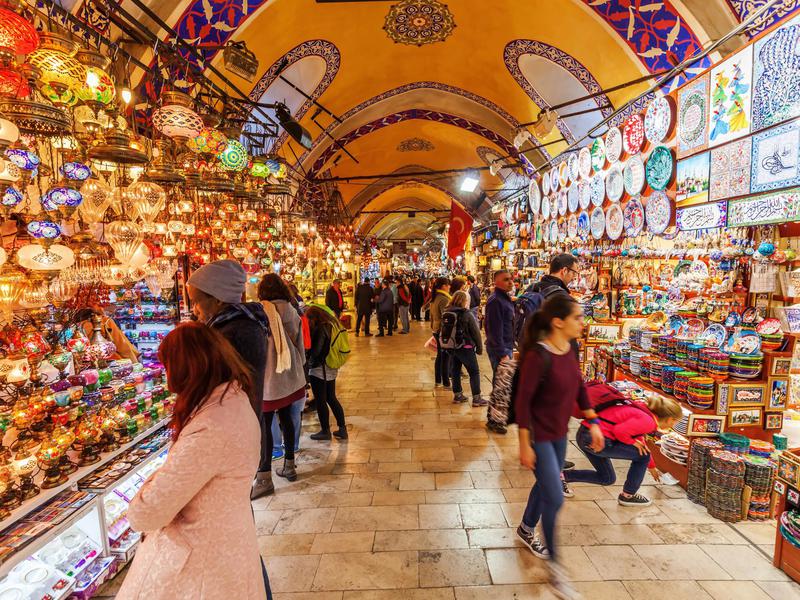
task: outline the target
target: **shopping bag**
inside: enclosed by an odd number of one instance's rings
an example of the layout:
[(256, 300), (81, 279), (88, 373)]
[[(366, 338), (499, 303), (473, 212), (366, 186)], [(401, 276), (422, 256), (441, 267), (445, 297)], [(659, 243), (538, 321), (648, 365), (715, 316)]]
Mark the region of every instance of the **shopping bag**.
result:
[(437, 353), (437, 344), (435, 339), (432, 335), (426, 342), (423, 347), (428, 350), (434, 355)]

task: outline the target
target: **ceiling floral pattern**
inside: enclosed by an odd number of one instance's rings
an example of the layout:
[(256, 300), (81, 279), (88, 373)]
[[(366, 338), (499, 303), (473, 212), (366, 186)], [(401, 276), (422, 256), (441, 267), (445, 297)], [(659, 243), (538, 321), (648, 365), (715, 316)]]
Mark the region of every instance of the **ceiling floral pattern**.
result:
[(390, 39), (397, 43), (419, 46), (444, 41), (450, 36), (456, 25), (454, 19), (447, 6), (436, 0), (404, 0), (391, 6), (385, 20), (383, 28)]
[(435, 145), (428, 140), (417, 137), (413, 137), (402, 141), (398, 145), (396, 149), (400, 152), (429, 152), (435, 150)]
[[(756, 25), (748, 29), (746, 33), (749, 37), (753, 37), (789, 15), (794, 13), (800, 9), (800, 4), (795, 0), (783, 0), (768, 10), (766, 17), (762, 17)], [(736, 18), (739, 22), (743, 21), (756, 11), (769, 2), (771, 0), (726, 0), (728, 5)]]

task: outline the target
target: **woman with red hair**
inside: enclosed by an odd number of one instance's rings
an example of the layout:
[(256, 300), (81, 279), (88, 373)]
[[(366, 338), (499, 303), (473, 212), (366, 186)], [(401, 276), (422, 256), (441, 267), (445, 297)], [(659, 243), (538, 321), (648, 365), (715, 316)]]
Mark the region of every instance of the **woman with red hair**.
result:
[(199, 323), (183, 323), (163, 339), (159, 350), (159, 358), (166, 368), (169, 389), (177, 395), (171, 426), (173, 441), (165, 464), (147, 480), (130, 504), (127, 515), (132, 528), (148, 533), (117, 596), (117, 600), (173, 600), (178, 598), (263, 600), (267, 596), (250, 499), (250, 487), (260, 459), (260, 427), (248, 398), (251, 382), (249, 370), (232, 346), (219, 332)]

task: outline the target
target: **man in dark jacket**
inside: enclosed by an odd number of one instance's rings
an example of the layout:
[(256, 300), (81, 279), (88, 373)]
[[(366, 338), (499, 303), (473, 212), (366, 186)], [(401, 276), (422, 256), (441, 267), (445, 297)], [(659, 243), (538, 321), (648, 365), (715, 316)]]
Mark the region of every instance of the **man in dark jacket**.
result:
[(503, 357), (513, 357), (514, 339), (513, 333), (514, 309), (514, 304), (509, 294), (513, 286), (513, 278), (508, 270), (499, 270), (494, 275), (494, 291), (488, 299), (485, 309), (484, 325), (486, 334), (486, 350), (494, 373), (499, 363)]
[(379, 333), (377, 337), (384, 337), (384, 329), (388, 329), (388, 335), (393, 336), (394, 308), (394, 296), (391, 290), (389, 281), (384, 279), (380, 293), (377, 300), (377, 314), (379, 326)]
[(355, 298), (357, 313), (357, 318), (355, 331), (355, 335), (358, 336), (361, 327), (362, 319), (364, 320), (364, 335), (371, 338), (370, 327), (370, 323), (373, 306), (373, 300), (374, 292), (372, 287), (369, 283), (367, 278), (357, 286)]
[(541, 294), (546, 298), (555, 293), (561, 292), (569, 294), (568, 286), (580, 272), (574, 267), (577, 263), (577, 258), (570, 254), (563, 253), (556, 256), (551, 260), (549, 274), (543, 276), (541, 280), (531, 286), (530, 290)]
[(481, 293), (476, 283), (475, 277), (471, 275), (467, 276), (468, 288), (468, 293), (470, 300), (469, 310), (473, 313), (477, 321), (481, 299)]
[(337, 279), (332, 282), (331, 287), (327, 289), (325, 302), (326, 306), (332, 310), (338, 319), (344, 309), (344, 301), (341, 289), (341, 281)]
[(411, 315), (413, 320), (420, 321), (422, 320), (421, 315), (421, 308), (424, 302), (424, 293), (419, 277), (415, 277), (409, 285), (411, 293)]

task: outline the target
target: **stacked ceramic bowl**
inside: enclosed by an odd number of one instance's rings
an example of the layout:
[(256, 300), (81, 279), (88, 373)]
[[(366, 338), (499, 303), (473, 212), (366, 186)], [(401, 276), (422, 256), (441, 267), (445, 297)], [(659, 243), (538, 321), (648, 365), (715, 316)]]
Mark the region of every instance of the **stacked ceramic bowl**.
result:
[(677, 399), (685, 401), (687, 398), (689, 382), (692, 378), (699, 376), (699, 373), (694, 371), (680, 371), (676, 373), (675, 378), (673, 393)]
[(730, 376), (739, 379), (755, 379), (760, 376), (763, 364), (763, 354), (750, 354), (730, 353), (729, 372)]
[(664, 456), (673, 461), (683, 465), (687, 464), (689, 449), (689, 440), (681, 434), (675, 432), (671, 432), (661, 437), (661, 451)]
[(760, 333), (761, 343), (761, 350), (778, 350), (783, 344), (784, 338), (784, 334), (780, 332), (773, 334)]
[(751, 441), (748, 437), (735, 433), (730, 432), (720, 433), (720, 440), (723, 444), (725, 451), (741, 454), (746, 454), (748, 453)]
[(706, 504), (709, 514), (723, 521), (734, 522), (741, 520), (742, 504), (742, 494), (744, 487), (745, 465), (742, 455), (724, 450), (713, 450), (711, 456), (706, 493)]
[(677, 373), (683, 371), (682, 367), (671, 365), (665, 365), (662, 370), (661, 381), (661, 389), (665, 392), (670, 394), (674, 393), (674, 389)]
[(653, 347), (653, 339), (656, 334), (651, 331), (645, 330), (641, 332), (640, 347), (645, 351), (652, 351)]
[(630, 353), (630, 370), (633, 375), (637, 376), (641, 376), (642, 364), (642, 359), (648, 357), (647, 353), (633, 350)]
[(728, 378), (730, 362), (729, 355), (719, 350), (712, 348), (707, 348), (700, 351), (699, 365), (699, 369), (717, 382), (723, 381)]
[(709, 377), (693, 377), (688, 381), (687, 396), (687, 403), (694, 408), (706, 410), (712, 408), (714, 401), (714, 380)]

